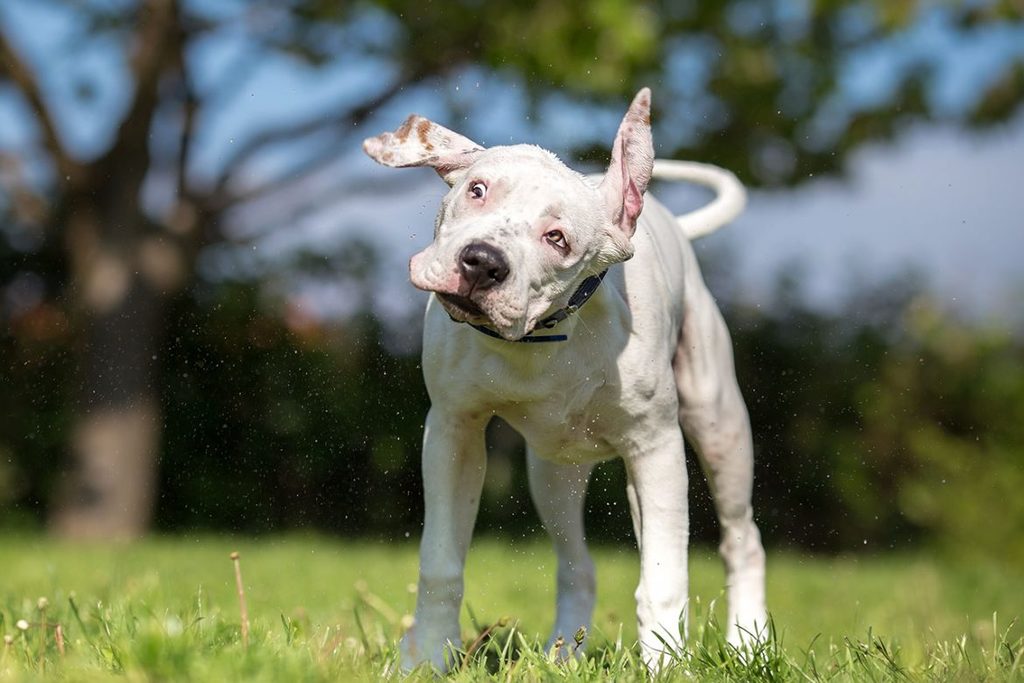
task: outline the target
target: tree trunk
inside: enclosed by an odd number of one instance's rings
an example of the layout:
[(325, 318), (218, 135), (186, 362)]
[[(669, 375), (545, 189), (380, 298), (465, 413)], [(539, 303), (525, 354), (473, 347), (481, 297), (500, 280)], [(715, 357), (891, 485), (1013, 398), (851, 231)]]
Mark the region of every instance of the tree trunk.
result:
[(162, 422), (158, 388), (158, 356), (162, 331), (162, 297), (147, 279), (145, 264), (140, 264), (137, 227), (117, 231), (123, 239), (111, 240), (107, 215), (101, 221), (99, 207), (79, 204), (69, 214), (67, 235), (71, 273), (70, 295), (79, 333), (78, 359), (79, 387), (70, 439), (70, 465), (56, 489), (50, 524), (53, 532), (67, 537), (123, 540), (138, 537), (146, 531), (152, 518), (155, 499)]

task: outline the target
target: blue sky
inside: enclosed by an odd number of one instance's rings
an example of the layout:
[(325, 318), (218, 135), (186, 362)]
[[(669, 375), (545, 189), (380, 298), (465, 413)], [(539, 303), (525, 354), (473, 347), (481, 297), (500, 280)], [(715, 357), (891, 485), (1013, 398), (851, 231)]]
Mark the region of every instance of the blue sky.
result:
[(854, 153), (847, 178), (814, 180), (790, 191), (753, 192), (748, 210), (734, 225), (707, 239), (722, 243), (737, 257), (741, 288), (750, 301), (765, 295), (776, 270), (800, 263), (812, 300), (825, 304), (841, 299), (856, 279), (876, 281), (908, 267), (921, 270), (932, 282), (938, 302), (980, 321), (1024, 323), (1024, 120), (1020, 115), (1007, 125), (975, 135), (949, 125), (919, 125), (890, 143), (871, 144)]

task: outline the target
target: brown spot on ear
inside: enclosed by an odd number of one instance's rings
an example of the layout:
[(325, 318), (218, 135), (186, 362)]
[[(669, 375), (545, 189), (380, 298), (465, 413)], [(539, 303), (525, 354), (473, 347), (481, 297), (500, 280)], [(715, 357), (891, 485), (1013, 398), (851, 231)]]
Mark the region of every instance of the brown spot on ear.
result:
[(429, 120), (423, 118), (416, 126), (418, 136), (421, 143), (427, 151), (432, 150), (434, 146), (429, 141), (427, 136), (431, 128), (431, 124)]
[(411, 132), (416, 115), (410, 115), (395, 132), (395, 137), (401, 142), (405, 142)]
[(392, 161), (394, 158), (394, 153), (390, 151), (387, 151), (382, 154), (382, 157), (383, 161), (388, 162)]
[(648, 110), (644, 113), (643, 120), (644, 124), (648, 126), (652, 125), (651, 124), (651, 118), (650, 111)]

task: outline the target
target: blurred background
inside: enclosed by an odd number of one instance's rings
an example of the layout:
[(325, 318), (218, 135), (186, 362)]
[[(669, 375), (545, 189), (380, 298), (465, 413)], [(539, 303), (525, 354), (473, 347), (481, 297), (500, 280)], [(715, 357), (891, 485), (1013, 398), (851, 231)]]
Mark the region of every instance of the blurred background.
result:
[[(767, 545), (829, 552), (927, 548), (1024, 563), (1024, 17), (1022, 0), (922, 1), (897, 0), (553, 1), (96, 0), (2, 0), (0, 15), (0, 528), (42, 530), (78, 538), (133, 538), (151, 531), (206, 530), (259, 533), (303, 528), (384, 540), (418, 538), (422, 509), (418, 451), (427, 402), (418, 364), (423, 296), (407, 283), (406, 261), (427, 242), (444, 185), (430, 172), (377, 169), (358, 149), (363, 137), (394, 128), (413, 110), (488, 145), (536, 141), (581, 170), (600, 170), (623, 109), (639, 86), (653, 87), (657, 156), (717, 163), (736, 172), (752, 191), (749, 209), (736, 224), (697, 244), (701, 264), (734, 334), (740, 381), (751, 411), (757, 451), (755, 507)], [(491, 425), (489, 468), (478, 530), (520, 536), (540, 533), (526, 490), (521, 441), (505, 424)], [(588, 498), (588, 533), (604, 543), (632, 542), (620, 463), (600, 467)], [(691, 461), (694, 538), (712, 544), (718, 535), (703, 479)], [(702, 190), (662, 185), (652, 191), (679, 213), (709, 200)]]

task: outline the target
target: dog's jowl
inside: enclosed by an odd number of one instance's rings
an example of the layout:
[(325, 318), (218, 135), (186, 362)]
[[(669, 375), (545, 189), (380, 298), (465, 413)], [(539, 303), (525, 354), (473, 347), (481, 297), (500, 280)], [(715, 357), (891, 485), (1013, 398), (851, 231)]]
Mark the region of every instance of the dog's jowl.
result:
[[(426, 505), (415, 622), (400, 646), (404, 668), (428, 661), (442, 670), (451, 663), (451, 648), (460, 646), (459, 614), (463, 593), (463, 570), (485, 475), (484, 426), (497, 414), (519, 431), (527, 441), (530, 490), (540, 516), (553, 541), (558, 559), (556, 620), (552, 637), (570, 639), (581, 626), (589, 626), (595, 599), (595, 571), (584, 540), (583, 503), (589, 474), (597, 461), (623, 457), (628, 477), (627, 493), (640, 554), (640, 580), (635, 592), (640, 646), (647, 665), (657, 667), (667, 644), (676, 646), (685, 633), (688, 592), (687, 569), (688, 513), (683, 431), (693, 444), (710, 484), (722, 530), (720, 550), (726, 569), (729, 639), (736, 644), (765, 632), (764, 554), (751, 510), (752, 444), (747, 412), (735, 378), (729, 333), (702, 279), (688, 239), (710, 232), (735, 216), (744, 207), (744, 190), (730, 173), (708, 165), (654, 160), (650, 123), (650, 91), (642, 89), (629, 107), (612, 145), (610, 166), (602, 178), (589, 178), (569, 169), (549, 152), (529, 144), (486, 148), (425, 118), (412, 116), (396, 130), (364, 141), (365, 152), (378, 162), (391, 167), (432, 166), (450, 188), (441, 202), (432, 243), (409, 262), (413, 285), (431, 293), (425, 319), (423, 370), (432, 405), (426, 420), (422, 463)], [(711, 185), (718, 195), (711, 205), (677, 218), (644, 191), (652, 177)]]

